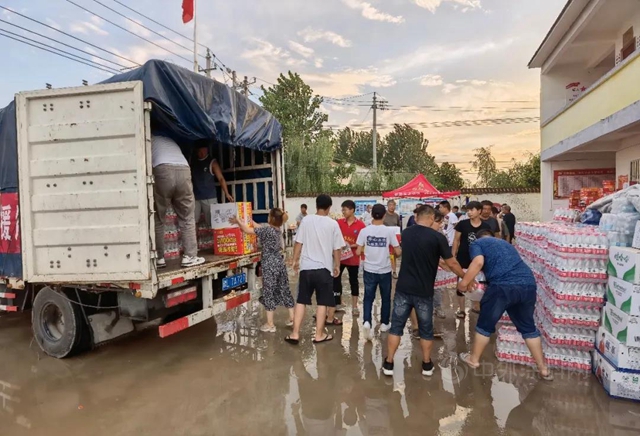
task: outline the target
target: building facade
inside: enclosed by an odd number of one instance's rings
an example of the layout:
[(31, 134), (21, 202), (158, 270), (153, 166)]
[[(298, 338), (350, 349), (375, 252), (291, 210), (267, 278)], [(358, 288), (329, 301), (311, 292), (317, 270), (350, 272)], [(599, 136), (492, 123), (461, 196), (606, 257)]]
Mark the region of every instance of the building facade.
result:
[(636, 0), (569, 0), (529, 64), (529, 68), (538, 68), (541, 72), (541, 210), (543, 219), (550, 219), (555, 208), (568, 207), (570, 191), (585, 187), (602, 187), (602, 181), (614, 182), (616, 187), (640, 182), (640, 2)]

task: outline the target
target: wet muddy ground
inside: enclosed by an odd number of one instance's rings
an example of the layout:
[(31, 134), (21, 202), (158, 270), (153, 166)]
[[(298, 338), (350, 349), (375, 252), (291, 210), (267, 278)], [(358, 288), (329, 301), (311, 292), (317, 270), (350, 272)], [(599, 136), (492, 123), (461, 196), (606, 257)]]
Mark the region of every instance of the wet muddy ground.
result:
[[(127, 435), (422, 435), (638, 435), (640, 431), (640, 404), (610, 399), (593, 376), (557, 372), (555, 383), (540, 382), (526, 367), (497, 363), (491, 346), (485, 354), (486, 365), (476, 373), (459, 364), (454, 356), (468, 349), (476, 316), (461, 321), (454, 318), (452, 306), (447, 308), (447, 320), (436, 320), (436, 328), (445, 334), (434, 346), (435, 375), (429, 378), (421, 376), (419, 343), (405, 334), (396, 361), (395, 377), (387, 379), (380, 371), (386, 348), (386, 334), (380, 334), (377, 326), (374, 342), (364, 342), (361, 326), (348, 307), (343, 319), (344, 327), (329, 327), (335, 341), (316, 346), (311, 343), (312, 319), (308, 310), (303, 332), (305, 336), (299, 348), (284, 343), (286, 310), (277, 314), (277, 334), (259, 333), (264, 314), (257, 302), (161, 341), (153, 329), (122, 339), (72, 359), (58, 360), (45, 356), (32, 341), (29, 314), (0, 315), (0, 436), (43, 435), (51, 436), (66, 435), (116, 436)], [(374, 310), (374, 324), (378, 324), (379, 303)]]

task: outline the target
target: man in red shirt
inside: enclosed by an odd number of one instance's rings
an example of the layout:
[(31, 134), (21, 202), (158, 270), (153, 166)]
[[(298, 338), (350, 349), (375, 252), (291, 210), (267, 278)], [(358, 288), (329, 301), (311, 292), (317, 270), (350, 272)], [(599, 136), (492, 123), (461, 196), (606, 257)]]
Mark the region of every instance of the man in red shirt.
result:
[[(344, 218), (339, 220), (338, 223), (345, 241), (351, 248), (351, 257), (347, 254), (342, 257), (340, 269), (340, 275), (334, 279), (334, 293), (336, 304), (336, 311), (344, 310), (342, 303), (342, 294), (343, 290), (342, 283), (342, 276), (345, 269), (348, 271), (352, 300), (353, 316), (359, 316), (358, 302), (359, 290), (359, 282), (358, 278), (359, 272), (360, 259), (356, 254), (357, 244), (356, 244), (359, 234), (366, 226), (362, 221), (356, 218), (355, 214), (356, 204), (352, 201), (347, 199), (342, 205), (342, 211)], [(331, 313), (328, 318), (331, 319)]]

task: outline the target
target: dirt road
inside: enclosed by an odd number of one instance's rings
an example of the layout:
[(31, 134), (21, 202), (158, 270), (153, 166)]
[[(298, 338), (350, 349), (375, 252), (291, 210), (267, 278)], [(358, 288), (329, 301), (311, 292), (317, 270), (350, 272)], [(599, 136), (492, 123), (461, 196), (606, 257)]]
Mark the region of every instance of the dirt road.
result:
[[(458, 321), (449, 307), (447, 320), (438, 320), (435, 327), (445, 334), (435, 345), (436, 373), (428, 379), (420, 374), (419, 344), (405, 335), (396, 362), (395, 377), (387, 378), (380, 373), (387, 337), (377, 331), (374, 342), (364, 342), (361, 328), (348, 307), (343, 326), (329, 329), (337, 337), (333, 342), (315, 346), (311, 343), (312, 321), (310, 312), (303, 330), (306, 336), (297, 349), (283, 342), (285, 311), (277, 316), (278, 333), (268, 334), (257, 331), (264, 317), (257, 303), (248, 309), (237, 309), (220, 320), (205, 323), (162, 341), (153, 329), (118, 341), (73, 359), (57, 360), (44, 356), (32, 342), (28, 314), (0, 316), (0, 436), (43, 435), (52, 436), (73, 435), (110, 436), (139, 435), (169, 436), (184, 435), (483, 435), (506, 434), (529, 435), (637, 435), (640, 428), (640, 405), (609, 399), (592, 375), (557, 374), (555, 383), (540, 382), (523, 367), (496, 363), (491, 346), (485, 357), (487, 365), (475, 374), (457, 363), (456, 354), (467, 349), (475, 318)], [(375, 306), (374, 323), (378, 324), (379, 306)]]

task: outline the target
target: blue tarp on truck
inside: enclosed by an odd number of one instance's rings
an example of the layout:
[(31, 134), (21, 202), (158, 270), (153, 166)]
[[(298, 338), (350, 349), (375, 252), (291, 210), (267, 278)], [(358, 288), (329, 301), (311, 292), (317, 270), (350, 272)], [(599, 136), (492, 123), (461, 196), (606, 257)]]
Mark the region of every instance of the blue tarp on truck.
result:
[[(270, 152), (282, 148), (282, 127), (275, 117), (255, 103), (223, 84), (164, 61), (152, 60), (138, 68), (112, 77), (101, 83), (143, 81), (144, 99), (153, 103), (151, 118), (153, 128), (174, 139), (185, 148), (204, 142), (216, 141), (221, 144), (233, 147), (242, 147), (257, 151)], [(22, 278), (22, 262), (18, 241), (2, 240), (3, 236), (10, 234), (16, 237), (19, 228), (17, 220), (19, 213), (17, 209), (18, 174), (16, 120), (15, 103), (13, 102), (0, 111), (0, 200), (4, 213), (0, 222), (0, 276)]]

